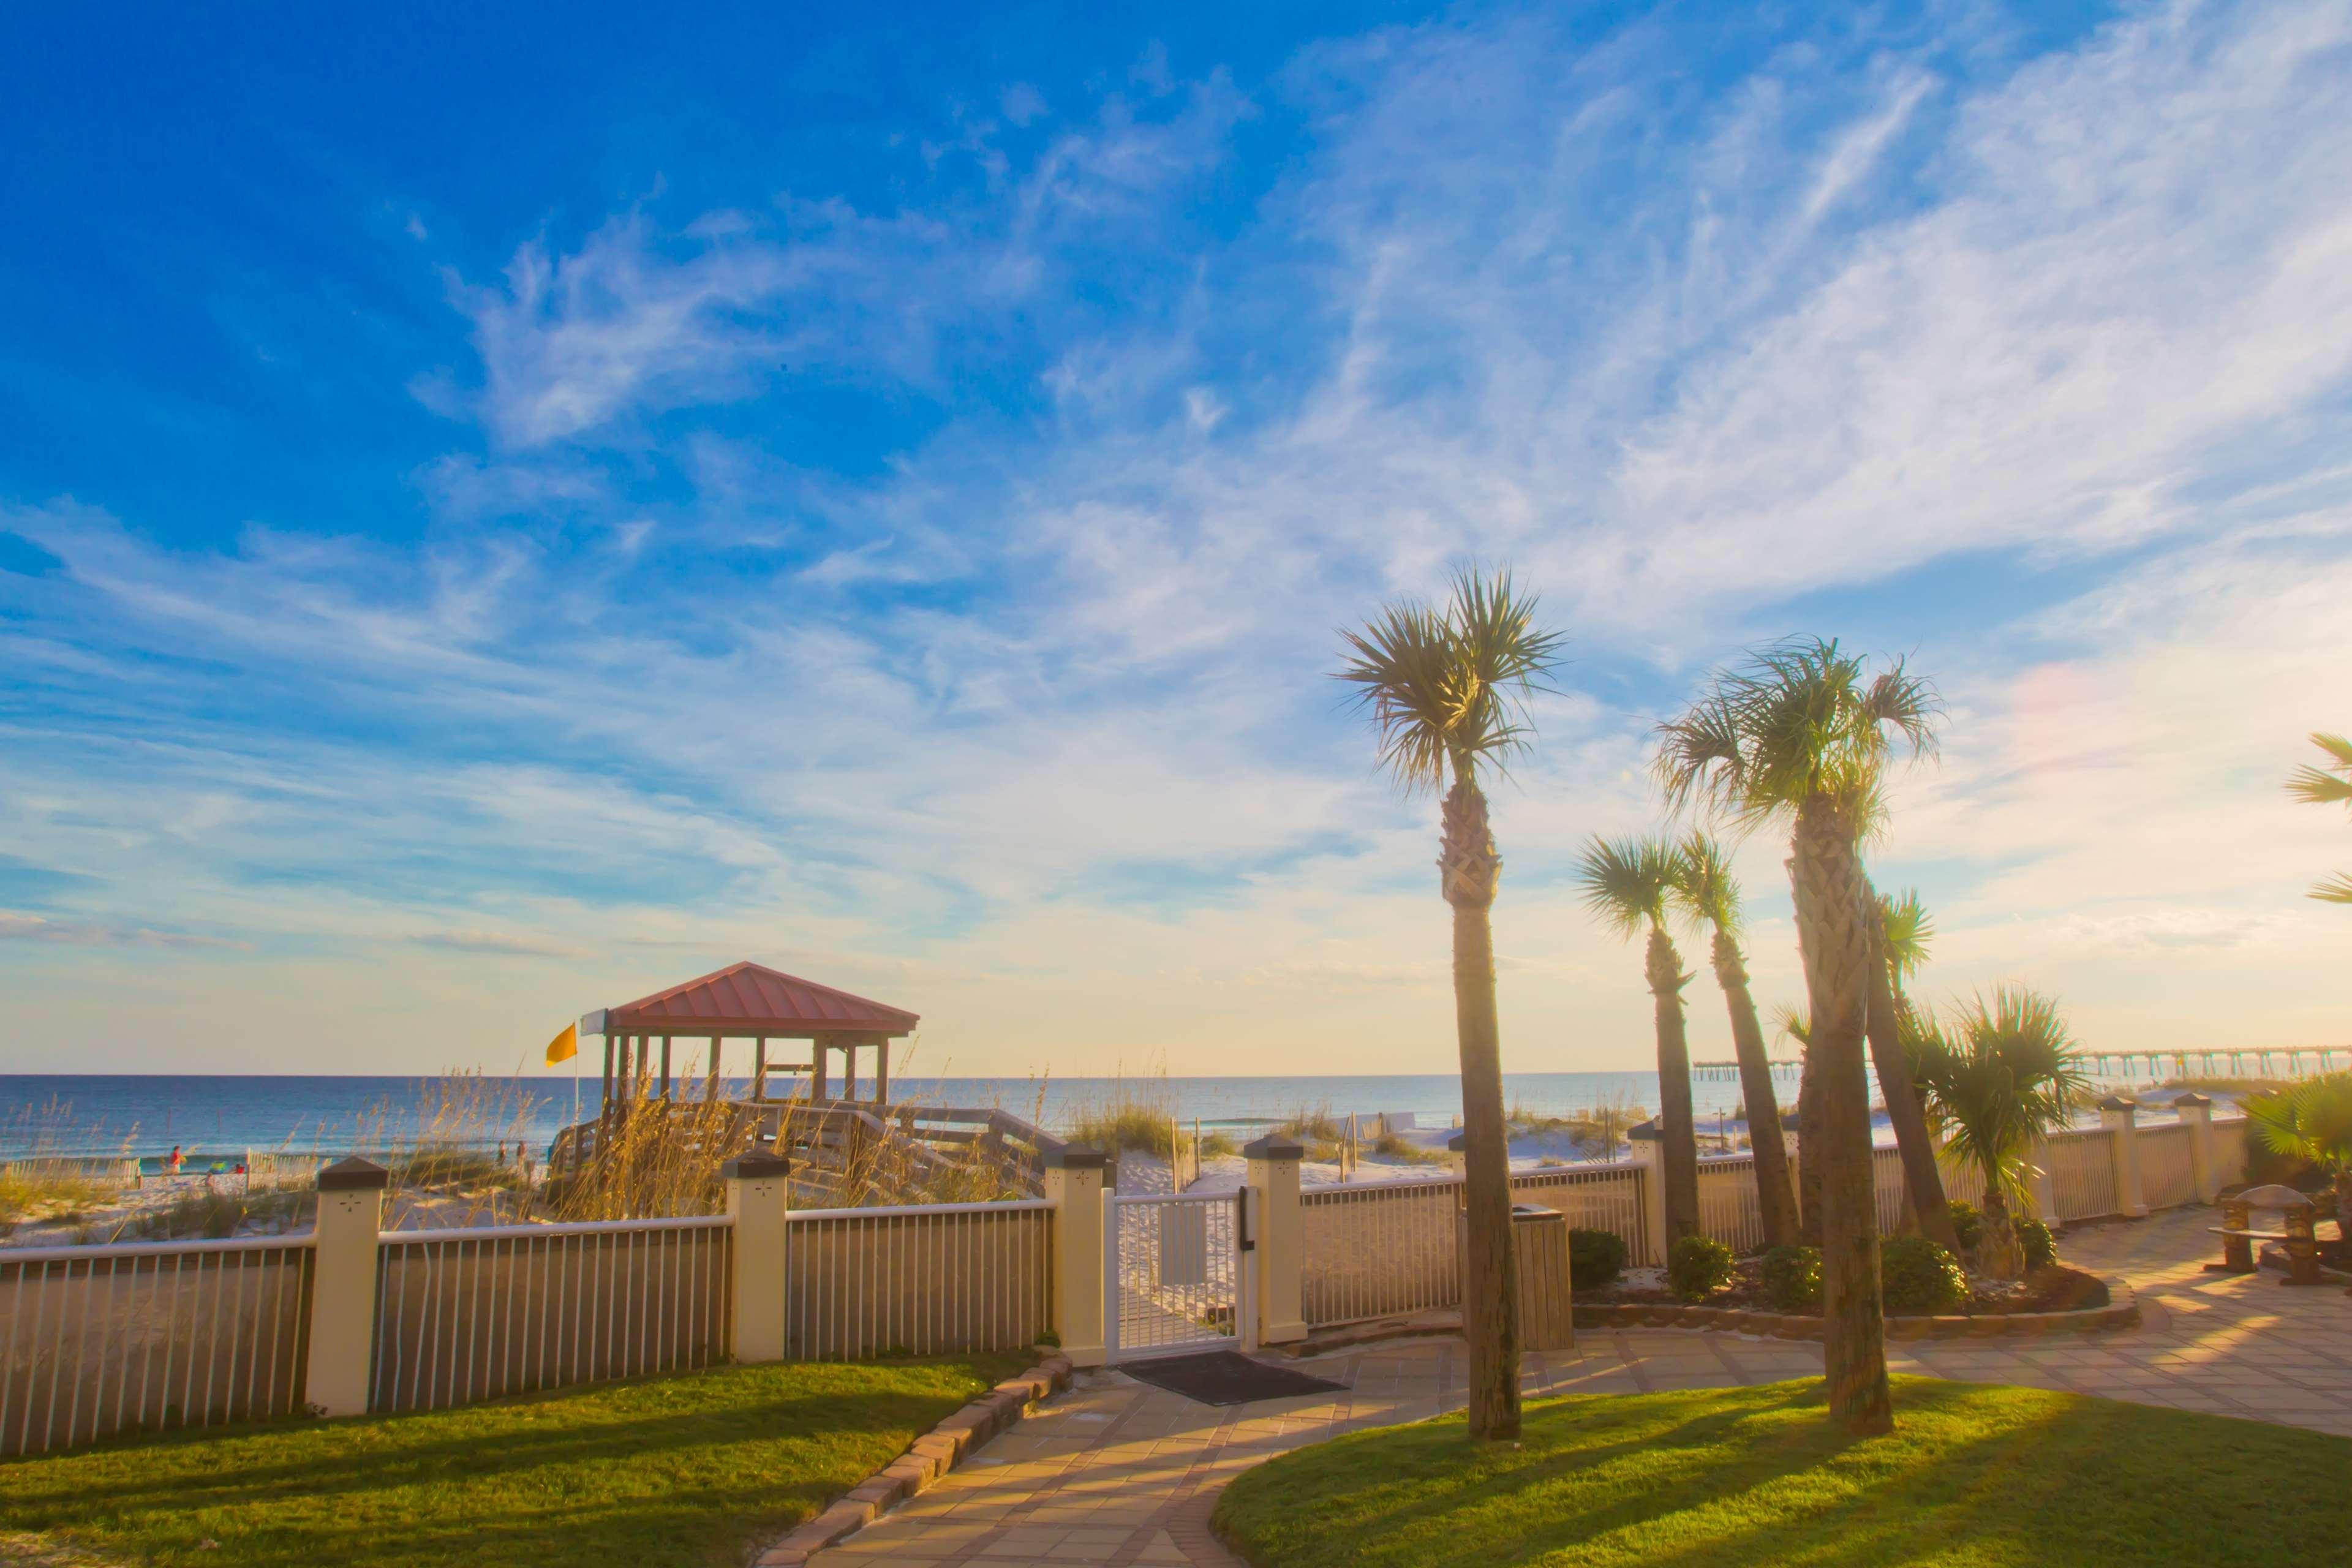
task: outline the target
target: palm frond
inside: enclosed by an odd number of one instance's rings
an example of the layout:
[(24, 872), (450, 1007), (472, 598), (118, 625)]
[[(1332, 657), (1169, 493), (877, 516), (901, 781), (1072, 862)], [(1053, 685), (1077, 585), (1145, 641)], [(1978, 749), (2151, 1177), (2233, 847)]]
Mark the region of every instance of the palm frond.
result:
[(1633, 936), (1647, 926), (1664, 924), (1666, 900), (1673, 887), (1679, 849), (1661, 839), (1628, 837), (1612, 840), (1596, 836), (1590, 840), (1577, 860), (1576, 878), (1588, 906), (1616, 935)]
[(2352, 1071), (2327, 1074), (2275, 1092), (2250, 1096), (2245, 1102), (2246, 1114), (2263, 1142), (2275, 1152), (2315, 1165), (2332, 1175), (2352, 1166)]
[(1886, 961), (1898, 979), (1907, 980), (1916, 974), (1929, 952), (1935, 931), (1934, 921), (1914, 887), (1893, 898), (1881, 896), (1880, 910)]
[(1535, 628), (1536, 597), (1520, 592), (1507, 570), (1486, 574), (1465, 568), (1454, 579), (1452, 600), (1443, 611), (1415, 601), (1386, 605), (1362, 630), (1341, 632), (1349, 659), (1335, 676), (1356, 686), (1356, 700), (1370, 710), (1380, 740), (1381, 765), (1409, 792), (1442, 791), (1453, 778), (1472, 776), (1483, 765), (1497, 768), (1528, 742), (1525, 700), (1557, 666), (1563, 636)]
[(2352, 904), (2352, 873), (2339, 873), (2334, 877), (2313, 885), (2306, 895), (2318, 900)]
[(1866, 836), (1882, 815), (1881, 788), (1894, 741), (1904, 742), (1913, 758), (1932, 754), (1940, 706), (1932, 685), (1897, 661), (1891, 669), (1870, 677), (1864, 658), (1843, 651), (1834, 640), (1794, 638), (1751, 650), (1738, 666), (1717, 671), (1707, 691), (1682, 716), (1661, 724), (1653, 771), (1677, 813), (1696, 805), (1746, 831), (1794, 812), (1808, 799), (1827, 795), (1849, 816), (1857, 837)]
[(1678, 912), (1694, 927), (1710, 927), (1726, 934), (1737, 936), (1745, 922), (1741, 893), (1720, 845), (1710, 836), (1695, 830), (1679, 843), (1669, 895)]
[(1795, 1040), (1801, 1046), (1809, 1048), (1811, 1030), (1808, 1016), (1802, 1011), (1793, 1006), (1784, 1005), (1776, 1009), (1774, 1016), (1776, 1033), (1780, 1037)]
[(2054, 999), (2028, 988), (2002, 985), (1989, 1001), (1980, 994), (1962, 1008), (1949, 1029), (1922, 1030), (1916, 1042), (1915, 1080), (1928, 1098), (1930, 1113), (1945, 1135), (1948, 1153), (1980, 1170), (1989, 1186), (2021, 1198), (2025, 1181), (2024, 1153), (2034, 1139), (2064, 1123), (2070, 1104), (2088, 1082), (2074, 1058), (2073, 1042)]

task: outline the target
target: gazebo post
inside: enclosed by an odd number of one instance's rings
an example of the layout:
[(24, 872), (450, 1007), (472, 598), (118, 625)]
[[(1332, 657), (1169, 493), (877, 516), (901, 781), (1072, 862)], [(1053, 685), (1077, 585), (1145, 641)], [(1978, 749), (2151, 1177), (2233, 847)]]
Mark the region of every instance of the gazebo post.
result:
[(767, 1037), (756, 1037), (751, 1097), (754, 1103), (763, 1103), (766, 1098), (767, 1064)]
[(602, 1086), (599, 1110), (600, 1121), (609, 1117), (612, 1103), (614, 1085), (615, 1037), (608, 1029), (604, 1037)]
[(661, 1039), (661, 1085), (660, 1097), (667, 1101), (674, 1098), (672, 1067), (671, 1037), (666, 1035)]
[(722, 1036), (715, 1033), (709, 1038), (710, 1054), (706, 1100), (714, 1102), (719, 1098), (721, 1082)]
[(889, 1044), (887, 1036), (877, 1036), (873, 1037), (877, 1056), (875, 1102), (878, 1105), (887, 1105), (889, 1099), (889, 1067), (888, 1055)]
[(822, 1034), (812, 1035), (813, 1051), (812, 1102), (824, 1102), (828, 1097), (829, 1064), (826, 1057), (831, 1037)]

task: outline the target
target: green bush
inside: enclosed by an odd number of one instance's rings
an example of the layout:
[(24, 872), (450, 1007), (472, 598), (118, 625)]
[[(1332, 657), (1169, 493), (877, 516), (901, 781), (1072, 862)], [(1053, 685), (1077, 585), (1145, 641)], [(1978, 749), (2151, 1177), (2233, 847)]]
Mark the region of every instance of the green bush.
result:
[(1612, 1230), (1575, 1227), (1568, 1233), (1571, 1287), (1575, 1289), (1604, 1286), (1620, 1277), (1628, 1258), (1626, 1241)]
[(1973, 1252), (1980, 1238), (1983, 1215), (1976, 1206), (1964, 1201), (1954, 1200), (1948, 1204), (1948, 1213), (1962, 1253)]
[(1906, 1236), (1886, 1240), (1882, 1248), (1882, 1288), (1885, 1308), (1891, 1312), (1934, 1313), (1954, 1307), (1967, 1297), (1967, 1278), (1956, 1258), (1943, 1247), (1921, 1236)]
[(1694, 1303), (1728, 1282), (1733, 1275), (1733, 1253), (1726, 1244), (1703, 1236), (1688, 1236), (1675, 1242), (1669, 1253), (1668, 1284), (1678, 1299)]
[(1819, 1250), (1809, 1246), (1783, 1245), (1769, 1249), (1762, 1259), (1761, 1275), (1763, 1287), (1775, 1308), (1783, 1312), (1801, 1312), (1820, 1307), (1822, 1292), (1822, 1263)]
[(2053, 1236), (2049, 1226), (2039, 1217), (2024, 1216), (2015, 1220), (2015, 1229), (2023, 1252), (2024, 1263), (2029, 1271), (2050, 1266), (2057, 1261), (2057, 1250)]

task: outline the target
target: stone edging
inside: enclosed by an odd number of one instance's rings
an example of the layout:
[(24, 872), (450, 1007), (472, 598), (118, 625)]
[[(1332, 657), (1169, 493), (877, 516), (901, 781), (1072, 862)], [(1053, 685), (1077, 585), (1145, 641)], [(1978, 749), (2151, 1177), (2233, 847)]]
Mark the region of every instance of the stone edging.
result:
[[(2087, 1331), (2138, 1326), (2142, 1317), (2132, 1289), (2120, 1277), (2102, 1277), (2111, 1297), (2106, 1307), (2053, 1312), (1885, 1317), (1886, 1337), (1891, 1341), (1971, 1338), (2029, 1338), (2053, 1332)], [(1655, 1303), (1574, 1303), (1572, 1310), (1576, 1328), (1662, 1328), (1726, 1331), (1787, 1340), (1821, 1341), (1822, 1334), (1822, 1319), (1736, 1308)]]
[(1056, 1352), (1019, 1376), (1002, 1382), (915, 1439), (907, 1451), (824, 1510), (760, 1552), (752, 1560), (755, 1568), (801, 1568), (814, 1553), (835, 1544), (903, 1500), (925, 1489), (982, 1447), (990, 1438), (1024, 1419), (1031, 1406), (1068, 1387), (1073, 1363)]

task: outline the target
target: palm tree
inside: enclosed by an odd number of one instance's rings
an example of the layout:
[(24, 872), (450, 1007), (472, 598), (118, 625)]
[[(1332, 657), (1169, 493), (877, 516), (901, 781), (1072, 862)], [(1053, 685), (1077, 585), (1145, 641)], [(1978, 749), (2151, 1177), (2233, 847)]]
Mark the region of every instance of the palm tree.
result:
[(1797, 1182), (1800, 1202), (1800, 1239), (1817, 1248), (1822, 1245), (1822, 1164), (1808, 1156), (1821, 1144), (1820, 1098), (1815, 1088), (1810, 1021), (1802, 1010), (1782, 1005), (1775, 1017), (1779, 1034), (1798, 1043), (1801, 1053), (1798, 1110), (1799, 1156)]
[(2053, 999), (2023, 987), (2000, 987), (1989, 1005), (1979, 994), (1948, 1031), (1925, 1015), (1913, 1015), (1917, 1081), (1927, 1096), (1929, 1110), (1945, 1135), (1948, 1155), (1976, 1167), (1982, 1175), (1986, 1202), (1972, 1268), (1989, 1278), (2012, 1279), (2022, 1274), (2023, 1260), (2014, 1225), (2014, 1209), (2028, 1204), (2028, 1151), (2036, 1141), (2066, 1122), (2069, 1106), (2088, 1081), (2072, 1059), (2072, 1041)]
[(1874, 964), (1865, 1027), (1872, 1061), (1895, 1136), (1912, 1214), (1921, 1234), (1957, 1255), (1961, 1251), (1937, 1164), (1935, 1142), (1905, 1046), (1903, 1020), (1909, 1007), (1901, 984), (1924, 959), (1933, 925), (1915, 890), (1907, 890), (1899, 901), (1871, 894), (1872, 934), (1879, 962)]
[(1820, 1139), (1801, 1158), (1819, 1164), (1822, 1184), (1825, 1379), (1832, 1416), (1855, 1433), (1886, 1432), (1892, 1424), (1885, 1365), (1864, 1041), (1877, 922), (1858, 856), (1856, 803), (1874, 799), (1896, 736), (1917, 756), (1933, 748), (1934, 689), (1900, 664), (1872, 678), (1863, 659), (1819, 639), (1800, 639), (1753, 651), (1741, 668), (1717, 672), (1710, 691), (1682, 718), (1662, 724), (1657, 774), (1676, 808), (1701, 803), (1744, 829), (1782, 824), (1791, 828), (1790, 874), (1801, 952), (1806, 972)]
[(1667, 1246), (1699, 1230), (1696, 1138), (1682, 988), (1691, 976), (1681, 970), (1679, 954), (1665, 927), (1667, 902), (1678, 878), (1679, 847), (1659, 838), (1608, 840), (1596, 836), (1589, 842), (1578, 863), (1577, 878), (1588, 905), (1618, 936), (1630, 938), (1647, 929), (1645, 975), (1653, 994), (1664, 1159), (1664, 1193)]
[[(2332, 759), (2325, 768), (2305, 765), (2296, 770), (2285, 786), (2290, 795), (2303, 802), (2315, 805), (2352, 804), (2352, 740), (2341, 735), (2314, 732), (2309, 739)], [(2308, 896), (2321, 900), (2352, 904), (2352, 873), (2342, 873), (2313, 885)]]
[(1754, 1158), (1760, 1216), (1768, 1245), (1780, 1246), (1799, 1240), (1800, 1226), (1769, 1058), (1738, 939), (1744, 919), (1740, 893), (1720, 846), (1708, 834), (1694, 832), (1680, 845), (1670, 897), (1691, 927), (1712, 931), (1711, 963), (1727, 1003)]
[(1490, 915), (1502, 865), (1490, 831), (1481, 773), (1498, 772), (1529, 740), (1524, 700), (1557, 666), (1563, 637), (1535, 626), (1536, 599), (1517, 590), (1508, 573), (1457, 572), (1444, 609), (1412, 602), (1388, 605), (1362, 631), (1343, 633), (1349, 658), (1338, 677), (1354, 684), (1379, 735), (1381, 763), (1408, 794), (1443, 791), (1440, 887), (1452, 910), (1454, 970), (1465, 1144), (1465, 1323), (1468, 1350), (1467, 1425), (1476, 1439), (1514, 1440), (1520, 1433), (1516, 1277)]
[(2336, 1072), (2315, 1078), (2281, 1090), (2250, 1096), (2244, 1107), (2257, 1134), (2274, 1152), (2313, 1165), (2334, 1180), (2339, 1228), (2346, 1242), (2352, 1245), (2352, 1072)]

